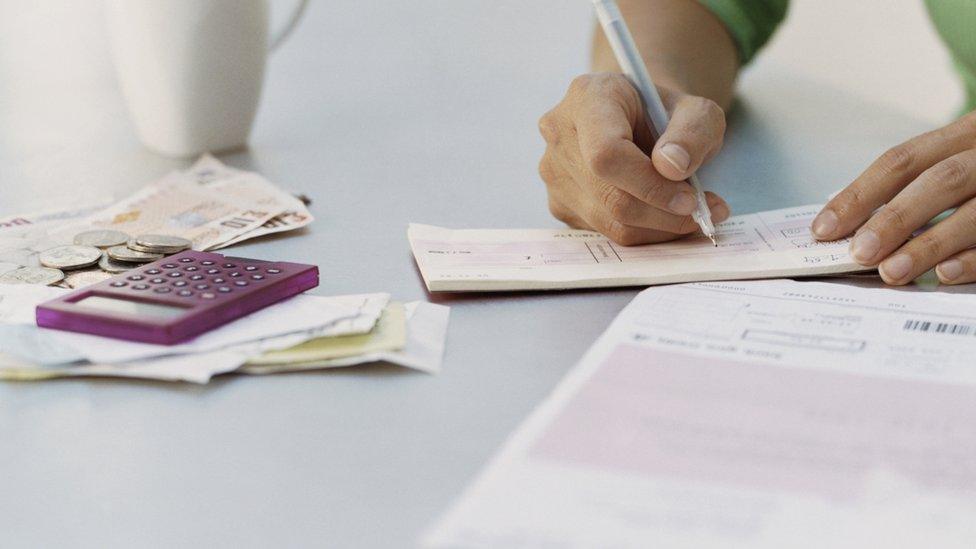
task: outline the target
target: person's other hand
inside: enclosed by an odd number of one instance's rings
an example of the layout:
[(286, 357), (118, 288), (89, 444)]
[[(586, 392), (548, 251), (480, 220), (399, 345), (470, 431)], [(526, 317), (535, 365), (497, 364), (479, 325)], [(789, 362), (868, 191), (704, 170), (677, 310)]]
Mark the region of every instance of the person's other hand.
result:
[[(721, 149), (725, 127), (724, 111), (715, 103), (705, 98), (686, 95), (660, 88), (662, 99), (671, 114), (670, 124), (656, 144), (645, 120), (642, 103), (637, 92), (622, 75), (610, 73), (582, 75), (574, 80), (562, 101), (539, 120), (539, 130), (548, 144), (539, 166), (539, 172), (547, 187), (550, 211), (558, 219), (573, 227), (599, 231), (619, 244), (632, 245), (670, 240), (699, 229), (691, 216), (696, 206), (694, 190), (685, 180)], [(714, 193), (706, 193), (714, 222), (721, 222), (730, 216), (728, 205)]]
[[(945, 127), (916, 137), (889, 150), (879, 158), (850, 185), (829, 202), (812, 223), (812, 231), (818, 239), (829, 240), (841, 238), (857, 230), (850, 247), (852, 257), (865, 267), (877, 265), (885, 283), (896, 285), (908, 283), (934, 266), (941, 283), (956, 284), (976, 281), (976, 223), (976, 110)], [(916, 237), (910, 237), (939, 214), (954, 207), (954, 213)]]

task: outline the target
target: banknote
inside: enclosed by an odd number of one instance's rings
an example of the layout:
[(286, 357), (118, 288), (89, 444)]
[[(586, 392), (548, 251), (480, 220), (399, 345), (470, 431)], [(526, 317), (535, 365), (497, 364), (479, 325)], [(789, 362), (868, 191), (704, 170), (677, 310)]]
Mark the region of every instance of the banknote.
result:
[(259, 226), (283, 211), (266, 201), (251, 194), (239, 196), (205, 188), (192, 179), (179, 172), (173, 172), (120, 201), (88, 218), (90, 228), (118, 230), (132, 235), (148, 233), (164, 234), (182, 237), (192, 241), (193, 249), (202, 251), (212, 249)]
[(39, 267), (38, 254), (54, 247), (71, 243), (71, 238), (84, 227), (87, 217), (111, 204), (111, 200), (102, 198), (78, 205), (57, 209), (49, 209), (44, 211), (0, 217), (0, 273), (22, 266)]
[(258, 173), (241, 170), (225, 165), (211, 155), (204, 155), (184, 173), (202, 186), (234, 193), (243, 192), (240, 188), (250, 186), (250, 192), (259, 191), (264, 194), (272, 196), (276, 204), (284, 208), (282, 212), (255, 229), (231, 239), (216, 248), (223, 248), (253, 238), (298, 229), (307, 225), (314, 221), (314, 217), (303, 202), (269, 182)]

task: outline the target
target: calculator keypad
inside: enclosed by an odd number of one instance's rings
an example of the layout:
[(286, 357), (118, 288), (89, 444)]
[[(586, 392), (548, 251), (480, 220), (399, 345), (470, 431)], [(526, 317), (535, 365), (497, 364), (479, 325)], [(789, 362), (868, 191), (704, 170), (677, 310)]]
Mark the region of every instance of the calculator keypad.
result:
[(210, 301), (220, 299), (229, 299), (235, 294), (270, 283), (277, 276), (282, 276), (286, 274), (279, 264), (244, 260), (238, 262), (177, 256), (168, 257), (164, 263), (153, 263), (129, 272), (122, 278), (106, 281), (106, 285), (116, 291), (129, 292), (144, 294), (147, 290), (162, 297), (169, 294), (182, 300), (199, 300)]

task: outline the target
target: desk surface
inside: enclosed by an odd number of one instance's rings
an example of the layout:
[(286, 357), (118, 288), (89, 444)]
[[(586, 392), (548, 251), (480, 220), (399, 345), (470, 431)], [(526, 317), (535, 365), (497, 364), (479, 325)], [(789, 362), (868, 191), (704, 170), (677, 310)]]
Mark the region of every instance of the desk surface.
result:
[[(409, 221), (457, 227), (553, 227), (535, 169), (542, 147), (534, 122), (558, 98), (572, 75), (583, 71), (591, 16), (585, 6), (568, 9), (558, 29), (542, 26), (548, 10), (564, 8), (562, 0), (535, 3), (519, 20), (515, 2), (461, 3), (454, 14), (445, 2), (387, 3), (314, 3), (298, 34), (273, 59), (250, 150), (223, 158), (234, 165), (259, 171), (285, 187), (310, 195), (318, 221), (305, 233), (235, 248), (244, 256), (318, 263), (323, 273), (319, 294), (389, 291), (401, 300), (430, 299), (453, 307), (443, 374), (431, 376), (382, 365), (258, 378), (227, 376), (204, 387), (92, 379), (0, 385), (0, 530), (5, 546), (266, 546), (407, 547), (458, 494), (510, 432), (552, 388), (637, 290), (427, 297), (408, 250), (405, 233)], [(141, 149), (128, 126), (108, 60), (97, 13), (77, 13), (65, 5), (5, 19), (0, 30), (0, 215), (76, 200), (79, 192), (124, 194), (184, 162), (163, 159)], [(815, 202), (844, 184), (886, 146), (928, 128), (928, 124), (810, 83), (787, 67), (761, 63), (743, 79), (742, 102), (733, 115), (727, 148), (705, 174), (706, 185), (722, 190), (737, 213)], [(40, 17), (60, 28), (60, 42), (44, 43), (35, 26)], [(398, 24), (418, 8), (438, 15), (423, 26)], [(445, 44), (467, 43), (464, 52)]]

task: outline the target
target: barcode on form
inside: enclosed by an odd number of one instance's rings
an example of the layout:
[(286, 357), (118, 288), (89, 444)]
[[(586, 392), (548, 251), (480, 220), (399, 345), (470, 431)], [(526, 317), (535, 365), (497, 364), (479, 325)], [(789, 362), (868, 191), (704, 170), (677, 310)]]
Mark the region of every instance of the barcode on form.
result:
[(931, 332), (955, 335), (971, 335), (976, 333), (976, 326), (968, 324), (956, 324), (941, 322), (935, 322), (909, 319), (905, 321), (903, 328), (906, 331)]

